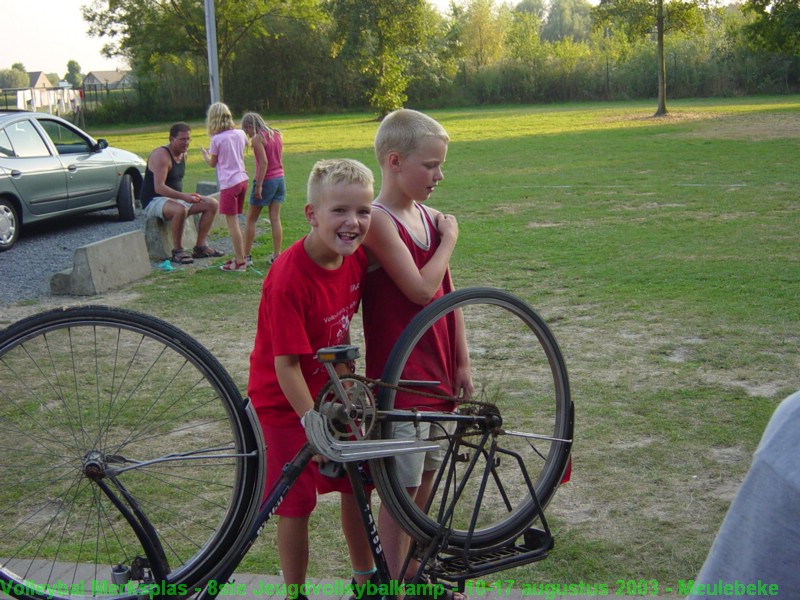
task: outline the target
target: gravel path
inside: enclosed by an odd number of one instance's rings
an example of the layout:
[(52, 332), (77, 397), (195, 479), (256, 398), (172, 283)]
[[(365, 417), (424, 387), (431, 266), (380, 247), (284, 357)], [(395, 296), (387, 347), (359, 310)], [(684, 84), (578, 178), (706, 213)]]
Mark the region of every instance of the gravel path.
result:
[[(55, 273), (72, 268), (75, 248), (134, 230), (144, 230), (145, 219), (142, 212), (138, 209), (135, 221), (119, 222), (116, 208), (29, 226), (24, 229), (18, 241), (12, 249), (0, 253), (0, 307), (46, 298), (51, 300), (58, 297), (50, 295), (50, 278)], [(224, 250), (229, 251), (229, 238), (214, 242)]]
[(37, 299), (50, 295), (50, 278), (54, 273), (71, 268), (75, 249), (84, 245), (124, 233), (144, 228), (144, 215), (138, 210), (135, 221), (123, 222), (118, 221), (117, 209), (110, 209), (33, 225), (25, 228), (14, 247), (0, 254), (0, 304), (4, 305)]

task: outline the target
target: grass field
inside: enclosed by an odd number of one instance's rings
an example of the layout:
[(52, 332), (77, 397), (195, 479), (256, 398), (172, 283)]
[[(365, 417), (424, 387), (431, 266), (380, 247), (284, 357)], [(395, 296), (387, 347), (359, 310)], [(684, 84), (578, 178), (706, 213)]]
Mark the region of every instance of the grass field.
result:
[[(434, 111), (452, 138), (443, 181), (429, 203), (458, 217), (461, 237), (451, 266), (457, 286), (488, 285), (514, 292), (535, 307), (554, 330), (567, 360), (577, 414), (572, 482), (558, 492), (549, 510), (557, 545), (549, 560), (502, 575), (520, 581), (614, 583), (618, 580), (656, 580), (664, 588), (696, 575), (770, 415), (783, 396), (800, 388), (797, 347), (800, 331), (797, 194), (800, 187), (800, 97), (773, 97), (707, 101), (673, 101), (669, 117), (654, 120), (652, 103), (579, 104)], [(244, 390), (262, 279), (255, 274), (233, 275), (214, 269), (188, 269), (182, 272), (159, 273), (134, 288), (127, 305), (165, 318), (194, 334), (216, 354)], [(307, 232), (302, 210), (306, 177), (313, 162), (322, 157), (355, 157), (378, 171), (371, 146), (377, 123), (363, 115), (288, 117), (272, 123), (284, 132), (288, 198), (283, 214), (287, 244)], [(313, 522), (312, 576), (348, 576), (333, 507), (326, 498)], [(167, 124), (135, 130), (91, 131), (112, 144), (144, 155), (167, 140)], [(202, 123), (195, 123), (187, 185), (215, 178), (200, 156), (199, 147), (209, 145)], [(270, 526), (243, 570), (266, 573), (278, 570)], [(266, 228), (256, 255), (261, 264), (271, 248)]]

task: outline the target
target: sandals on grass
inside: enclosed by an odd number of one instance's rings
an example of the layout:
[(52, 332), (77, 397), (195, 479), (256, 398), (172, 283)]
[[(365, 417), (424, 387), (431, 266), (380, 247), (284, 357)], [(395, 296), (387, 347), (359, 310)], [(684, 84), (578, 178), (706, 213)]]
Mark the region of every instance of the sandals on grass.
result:
[(194, 261), (193, 257), (186, 251), (182, 248), (177, 248), (172, 251), (172, 262), (180, 264), (192, 264)]
[(217, 250), (207, 245), (202, 246), (194, 246), (192, 253), (193, 258), (211, 258), (224, 256), (224, 252)]

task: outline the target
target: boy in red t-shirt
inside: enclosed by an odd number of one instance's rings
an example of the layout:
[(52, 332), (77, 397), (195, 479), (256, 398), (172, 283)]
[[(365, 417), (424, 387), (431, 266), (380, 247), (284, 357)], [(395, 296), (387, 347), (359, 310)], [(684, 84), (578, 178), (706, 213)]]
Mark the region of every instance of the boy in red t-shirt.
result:
[[(450, 139), (443, 127), (432, 118), (414, 110), (401, 109), (387, 115), (379, 127), (375, 139), (375, 150), (382, 174), (381, 191), (373, 203), (372, 221), (365, 245), (374, 264), (365, 278), (363, 294), (363, 316), (366, 351), (366, 373), (368, 377), (380, 378), (391, 349), (409, 321), (429, 303), (454, 289), (448, 265), (459, 233), (456, 218), (423, 205), (443, 178), (442, 169)], [(403, 378), (442, 382), (426, 391), (452, 397), (469, 397), (473, 391), (464, 325), (455, 313), (433, 325), (417, 345), (404, 370)], [(418, 506), (424, 506), (430, 492), (434, 474), (442, 462), (443, 452), (428, 452), (395, 457), (394, 462), (398, 477)], [(411, 541), (382, 503), (379, 514), (379, 532), (382, 546), (393, 578), (400, 579), (405, 575), (399, 572)], [(394, 408), (442, 411), (455, 409), (453, 402), (397, 392)], [(394, 437), (414, 437), (414, 424), (395, 424)], [(423, 423), (420, 428), (424, 437), (442, 435)]]
[[(349, 342), (349, 325), (361, 299), (360, 283), (368, 265), (366, 253), (361, 246), (370, 224), (373, 176), (368, 168), (353, 159), (320, 160), (314, 166), (309, 177), (305, 214), (312, 228), (310, 233), (280, 254), (264, 281), (254, 348), (251, 355), (248, 393), (257, 411), (267, 449), (267, 489), (277, 480), (283, 467), (307, 441), (300, 418), (313, 409), (314, 399), (329, 377), (315, 357), (317, 349)], [(310, 462), (278, 508), (277, 542), (285, 584), (299, 586), (305, 583), (309, 552), (308, 533), (309, 516), (315, 507), (317, 493), (341, 492), (342, 525), (357, 583), (364, 583), (373, 568), (372, 555), (348, 479), (331, 479), (321, 475), (315, 462)]]

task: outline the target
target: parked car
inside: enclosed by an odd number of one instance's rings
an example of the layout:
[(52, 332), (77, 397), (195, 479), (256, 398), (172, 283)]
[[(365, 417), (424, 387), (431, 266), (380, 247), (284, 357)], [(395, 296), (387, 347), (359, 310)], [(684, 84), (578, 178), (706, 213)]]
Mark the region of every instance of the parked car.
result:
[(117, 207), (120, 221), (129, 221), (135, 219), (135, 200), (141, 189), (146, 162), (136, 154), (109, 146), (105, 139), (95, 140), (79, 128), (65, 120), (49, 114), (19, 111), (0, 111), (0, 251), (8, 250), (16, 243), (22, 227), (32, 223), (57, 217)]

